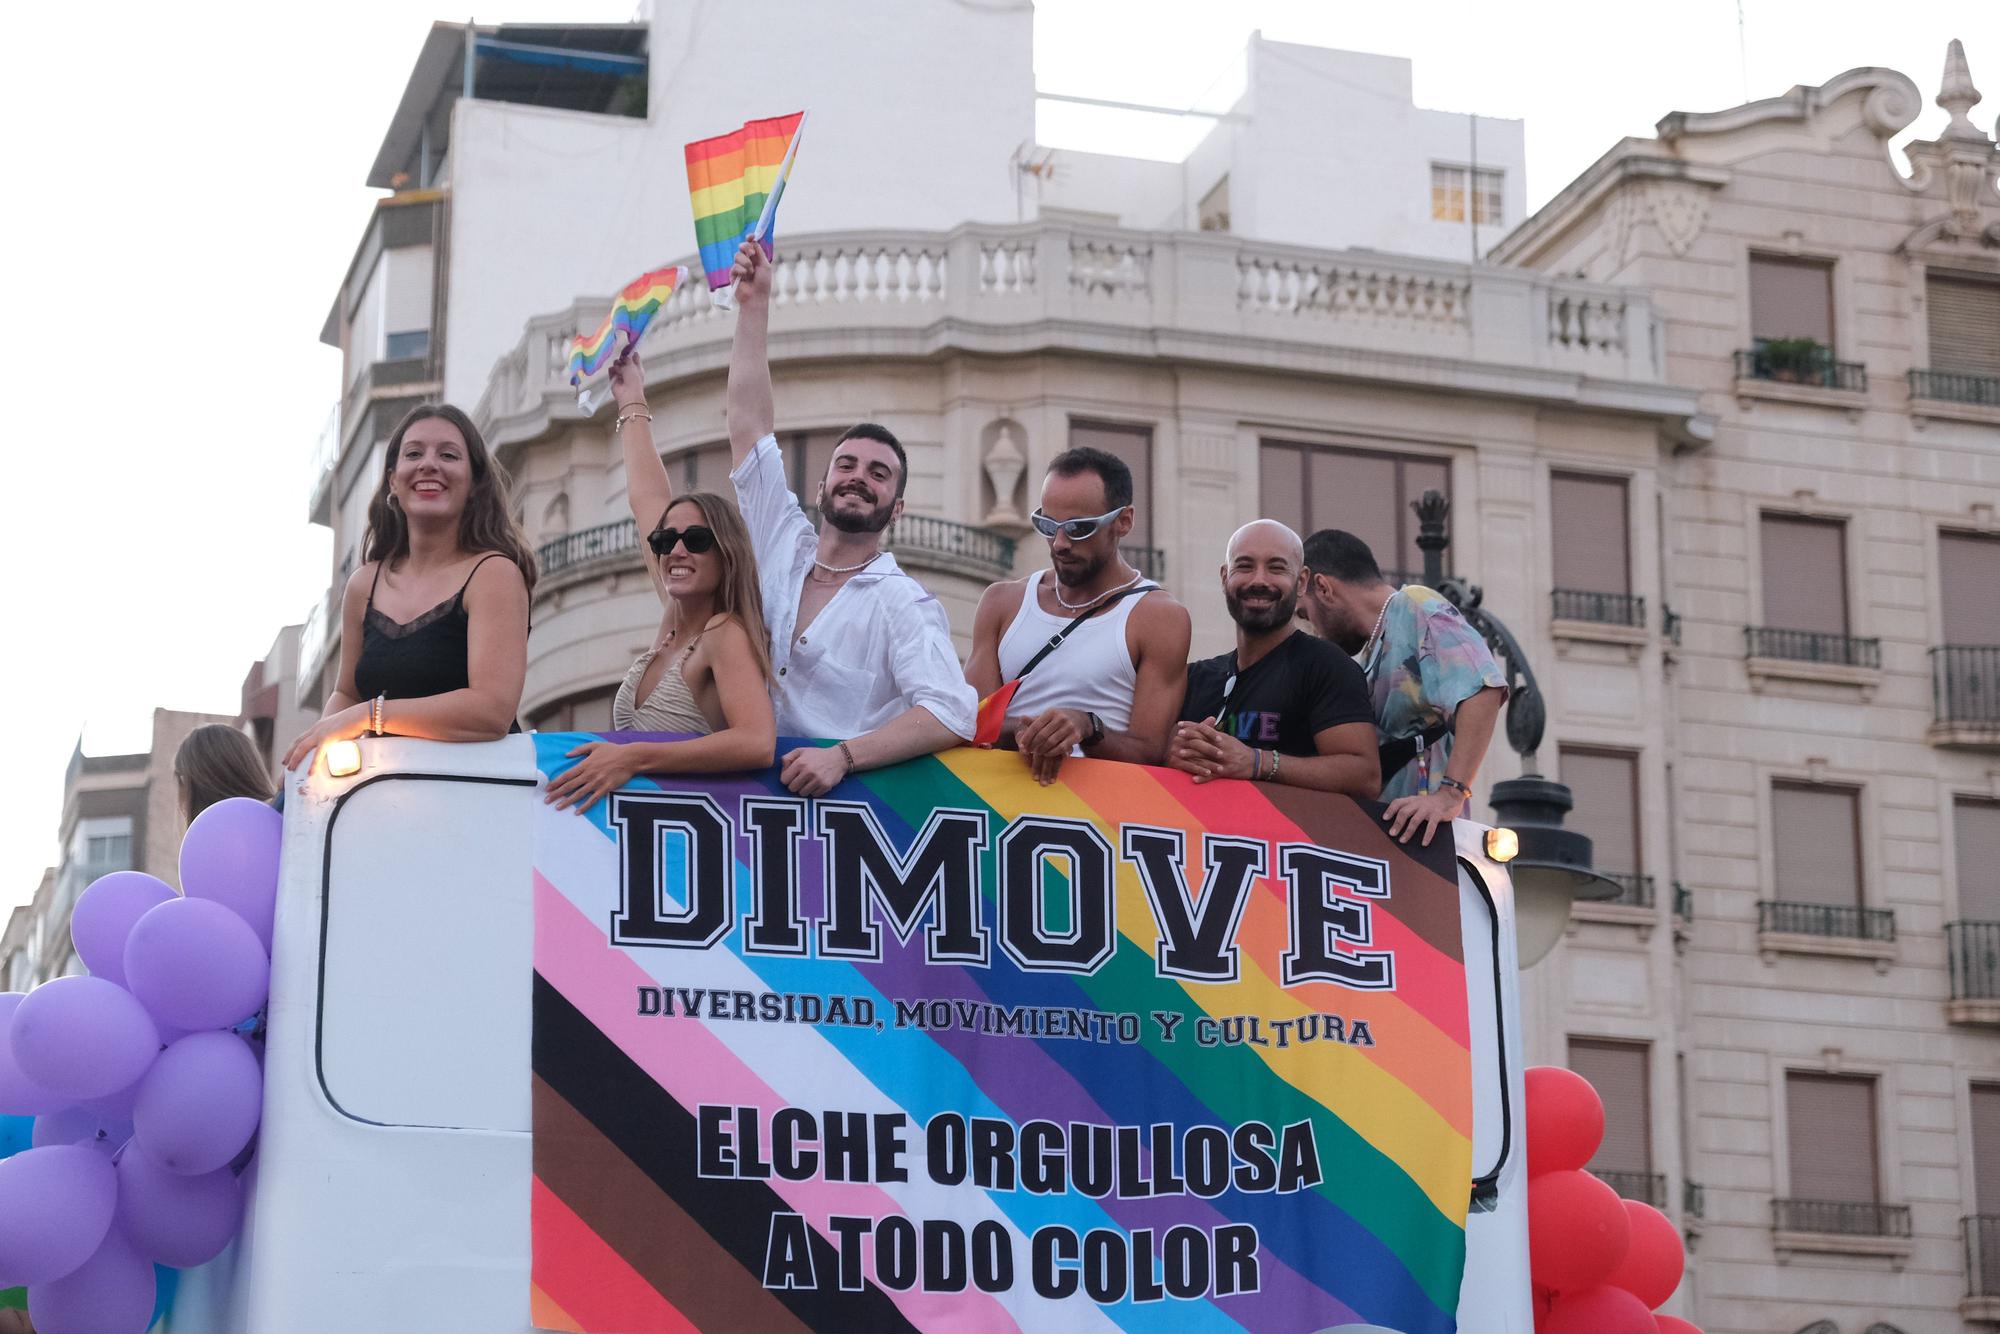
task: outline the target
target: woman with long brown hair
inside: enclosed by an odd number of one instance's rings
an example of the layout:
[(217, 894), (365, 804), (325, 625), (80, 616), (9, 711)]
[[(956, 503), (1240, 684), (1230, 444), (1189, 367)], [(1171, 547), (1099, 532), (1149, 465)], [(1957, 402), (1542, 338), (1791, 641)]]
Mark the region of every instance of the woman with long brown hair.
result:
[(193, 821), (203, 810), (227, 798), (246, 797), (269, 803), (276, 789), (254, 742), (239, 729), (220, 723), (199, 726), (190, 731), (176, 750), (172, 765), (183, 826)]
[(626, 464), (628, 501), (636, 521), (647, 534), (646, 560), (664, 609), (653, 645), (630, 668), (613, 702), (613, 724), (620, 730), (682, 734), (688, 739), (585, 743), (569, 753), (580, 761), (549, 784), (547, 799), (560, 807), (586, 808), (642, 773), (727, 772), (766, 767), (774, 761), (775, 725), (769, 690), (771, 667), (758, 573), (749, 534), (733, 501), (712, 493), (696, 492), (676, 498), (650, 432), (642, 369), (635, 354), (628, 354), (610, 372), (618, 407), (615, 427)]
[(364, 561), (344, 589), (340, 674), (319, 723), (296, 742), (283, 763), (288, 771), (328, 742), (375, 732), (453, 741), (492, 740), (516, 729), (515, 719), (525, 678), (530, 593), (535, 575), (535, 562), (512, 512), (507, 480), (467, 415), (449, 404), (412, 408), (391, 435), (368, 516)]

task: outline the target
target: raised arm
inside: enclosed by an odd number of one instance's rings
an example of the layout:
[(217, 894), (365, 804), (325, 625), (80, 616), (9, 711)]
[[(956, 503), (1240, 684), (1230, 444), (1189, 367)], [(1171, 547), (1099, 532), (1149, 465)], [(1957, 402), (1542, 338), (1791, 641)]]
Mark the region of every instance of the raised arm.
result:
[(645, 388), (644, 373), (636, 350), (613, 362), (610, 379), (616, 406), (616, 432), (623, 455), (627, 484), (628, 503), (642, 538), (658, 524), (675, 495), (670, 478), (655, 446)]
[(773, 267), (757, 242), (747, 240), (739, 249), (732, 271), (737, 311), (726, 392), (726, 412), (733, 466), (740, 465), (759, 440), (775, 430), (775, 410), (768, 356), (769, 309)]

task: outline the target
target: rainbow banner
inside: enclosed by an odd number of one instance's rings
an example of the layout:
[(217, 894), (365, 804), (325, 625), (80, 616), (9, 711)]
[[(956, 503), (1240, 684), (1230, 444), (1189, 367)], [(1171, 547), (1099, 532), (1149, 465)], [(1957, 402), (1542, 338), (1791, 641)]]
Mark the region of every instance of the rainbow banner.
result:
[[(569, 384), (580, 392), (583, 379), (595, 375), (614, 357), (634, 347), (687, 272), (685, 266), (666, 266), (646, 273), (622, 288), (609, 313), (594, 333), (587, 335), (580, 332), (571, 339), (568, 360)], [(622, 347), (617, 335), (624, 334)]]
[(687, 144), (685, 152), (697, 242), (709, 286), (719, 304), (727, 305), (731, 270), (737, 250), (745, 240), (760, 240), (767, 255), (774, 255), (775, 214), (795, 156), (806, 112), (749, 122), (736, 131)]
[[(1352, 1325), (1437, 1334), (1456, 1329), (1472, 1168), (1473, 1077), (1457, 871), (1448, 838), (1428, 849), (1389, 841), (1376, 811), (1323, 793), (1229, 781), (1198, 785), (1170, 770), (1074, 758), (1042, 789), (1016, 754), (965, 748), (851, 778), (817, 801), (792, 797), (770, 771), (720, 778), (641, 779), (582, 814), (538, 807), (534, 883), (532, 1319), (543, 1330), (639, 1333), (674, 1330), (1322, 1331)], [(585, 735), (537, 736), (540, 769), (553, 777)]]

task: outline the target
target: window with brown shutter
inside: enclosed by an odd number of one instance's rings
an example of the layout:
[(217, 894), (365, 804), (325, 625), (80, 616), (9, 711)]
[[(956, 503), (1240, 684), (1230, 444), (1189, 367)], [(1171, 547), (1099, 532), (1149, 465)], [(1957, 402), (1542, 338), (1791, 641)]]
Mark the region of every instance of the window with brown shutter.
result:
[(1391, 583), (1421, 578), (1423, 555), (1416, 545), (1417, 521), (1410, 505), (1429, 489), (1449, 495), (1449, 467), (1444, 459), (1265, 440), (1260, 448), (1261, 513), (1286, 523), (1303, 537), (1327, 527), (1351, 532), (1367, 543)]
[(2000, 1084), (1973, 1084), (1971, 1088), (1971, 1118), (1975, 1183), (1974, 1212), (1983, 1215), (2000, 1216)]
[(1624, 478), (1557, 472), (1551, 478), (1554, 587), (1560, 589), (1624, 595), (1631, 593), (1627, 484)]
[(1843, 521), (1767, 513), (1761, 515), (1760, 528), (1764, 627), (1844, 636), (1849, 634)]
[(1958, 896), (1958, 920), (1970, 922), (2000, 922), (2000, 802), (1959, 797), (1953, 804), (1954, 846)]
[(1834, 347), (1832, 283), (1833, 266), (1830, 261), (1753, 254), (1750, 261), (1751, 329), (1756, 340), (1811, 338), (1826, 347)]
[(1855, 789), (1818, 784), (1775, 782), (1772, 791), (1772, 821), (1776, 899), (1783, 902), (1857, 908), (1862, 900), (1859, 795)]
[(1786, 1103), (1790, 1180), (1789, 1199), (1876, 1204), (1880, 1199), (1875, 1110), (1875, 1080), (1868, 1076), (1831, 1075), (1793, 1071), (1786, 1074)]
[(1589, 1170), (1602, 1173), (1650, 1173), (1652, 1169), (1648, 1044), (1572, 1037), (1569, 1041), (1569, 1068), (1589, 1081), (1605, 1105), (1605, 1133), (1596, 1153), (1588, 1165)]
[(2000, 538), (1985, 535), (1945, 532), (1939, 539), (1940, 586), (1945, 642), (1951, 645), (2000, 645)]
[(1594, 867), (1611, 874), (1633, 874), (1642, 871), (1637, 756), (1631, 752), (1564, 746), (1559, 748), (1559, 771), (1562, 782), (1570, 789), (1574, 804), (1567, 823), (1592, 839)]
[(2000, 376), (2000, 281), (1969, 275), (1930, 273), (1925, 280), (1930, 370), (1963, 374)]
[(1117, 457), (1131, 469), (1134, 489), (1134, 525), (1126, 541), (1131, 546), (1152, 547), (1152, 433), (1149, 427), (1131, 425), (1072, 421), (1069, 430), (1069, 446), (1096, 448)]

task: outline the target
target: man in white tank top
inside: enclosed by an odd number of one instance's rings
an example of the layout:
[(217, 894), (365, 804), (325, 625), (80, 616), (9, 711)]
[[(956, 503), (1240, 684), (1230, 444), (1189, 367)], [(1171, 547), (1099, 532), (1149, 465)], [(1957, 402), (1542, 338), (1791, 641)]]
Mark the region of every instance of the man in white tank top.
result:
[[(1133, 525), (1133, 481), (1128, 465), (1105, 451), (1075, 447), (1051, 461), (1033, 522), (1050, 545), (1051, 569), (989, 587), (978, 608), (966, 678), (982, 699), (1017, 680), (997, 744), (1021, 751), (1039, 783), (1053, 783), (1063, 759), (1074, 753), (1138, 763), (1160, 763), (1185, 690), (1191, 623), (1186, 609), (1124, 561), (1118, 547)], [(1075, 621), (1059, 645), (1036, 662), (1037, 655)]]

